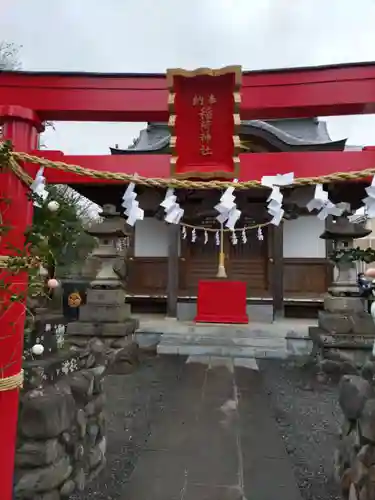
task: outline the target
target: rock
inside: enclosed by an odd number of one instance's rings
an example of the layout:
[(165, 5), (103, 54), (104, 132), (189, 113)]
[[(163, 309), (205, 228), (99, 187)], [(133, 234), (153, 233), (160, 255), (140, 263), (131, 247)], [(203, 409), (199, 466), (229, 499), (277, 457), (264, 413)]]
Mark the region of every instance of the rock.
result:
[(124, 337), (122, 338), (116, 339), (111, 343), (111, 347), (116, 348), (114, 349), (121, 348), (125, 348), (134, 343), (131, 337)]
[(61, 458), (64, 454), (64, 449), (57, 439), (51, 439), (44, 441), (27, 441), (23, 442), (16, 452), (15, 463), (17, 467), (38, 467), (51, 464)]
[(94, 469), (89, 472), (88, 477), (88, 482), (89, 482), (93, 481), (104, 468), (106, 465), (106, 459), (107, 458), (103, 457), (102, 462)]
[(85, 472), (83, 468), (79, 468), (76, 470), (75, 477), (75, 484), (78, 491), (83, 491), (85, 488), (86, 483), (86, 479)]
[(352, 375), (356, 375), (358, 374), (358, 370), (354, 362), (348, 360), (344, 360), (341, 364), (341, 373), (344, 374)]
[(336, 360), (324, 359), (319, 362), (319, 367), (322, 372), (329, 375), (340, 374), (341, 372), (341, 362)]
[(85, 407), (85, 412), (87, 416), (91, 416), (100, 413), (104, 409), (106, 398), (105, 400), (105, 395), (106, 394), (102, 393), (95, 398), (90, 401)]
[(90, 353), (86, 360), (85, 365), (88, 369), (89, 369), (95, 366), (96, 362), (96, 360), (95, 355)]
[(342, 473), (342, 476), (340, 473), (341, 479), (340, 481), (340, 477), (337, 482), (340, 483), (341, 489), (343, 496), (347, 496), (349, 492), (351, 483), (352, 483), (351, 470), (352, 469), (348, 468)]
[(361, 372), (361, 376), (366, 380), (370, 382), (370, 383), (373, 382), (375, 373), (375, 365), (373, 361), (369, 360), (367, 360), (363, 366)]
[(87, 433), (90, 439), (91, 444), (95, 444), (100, 431), (99, 425), (95, 423), (92, 423), (88, 425), (87, 429)]
[(100, 340), (97, 338), (93, 338), (88, 341), (87, 346), (87, 350), (93, 354), (95, 355), (93, 356), (101, 355), (106, 352), (106, 347), (104, 343)]
[(69, 479), (69, 480), (65, 482), (62, 486), (60, 490), (60, 495), (63, 497), (68, 497), (73, 494), (76, 488), (75, 482), (73, 480)]
[(360, 461), (368, 468), (375, 464), (375, 449), (374, 445), (366, 444), (360, 450), (357, 456)]
[(367, 477), (368, 475), (368, 468), (357, 457), (351, 467), (351, 477), (353, 482), (357, 485), (358, 485), (362, 484)]
[(26, 470), (18, 470), (16, 474), (15, 489), (15, 495), (27, 497), (31, 493), (43, 493), (57, 488), (63, 484), (68, 479), (72, 472), (72, 467), (68, 457), (64, 457), (56, 463), (46, 467)]
[(23, 397), (20, 413), (20, 430), (23, 435), (30, 438), (41, 439), (52, 438), (56, 437), (69, 428), (74, 419), (75, 413), (75, 402), (71, 393), (67, 392), (65, 388), (54, 386), (47, 386), (42, 389), (30, 391)]
[(359, 423), (361, 435), (367, 440), (375, 443), (375, 399), (368, 399), (365, 403), (363, 408), (362, 413), (359, 419)]
[(93, 394), (94, 388), (94, 374), (89, 370), (83, 370), (72, 374), (69, 378), (69, 382), (71, 389), (73, 395), (77, 402), (80, 403), (86, 404), (87, 402)]
[(58, 490), (54, 490), (38, 495), (33, 495), (32, 500), (60, 500), (60, 494)]
[(359, 437), (357, 429), (353, 429), (348, 435), (343, 437), (340, 441), (338, 447), (339, 458), (339, 462), (343, 470), (351, 467), (355, 460), (360, 447), (359, 441)]
[(369, 468), (368, 472), (369, 478), (369, 480), (374, 483), (375, 483), (375, 467), (374, 465), (370, 467)]
[(342, 377), (339, 386), (339, 402), (342, 410), (346, 418), (353, 421), (359, 417), (364, 407), (365, 403), (371, 396), (373, 392), (369, 383), (361, 377), (354, 375), (346, 375)]
[(353, 483), (351, 483), (349, 491), (349, 500), (358, 500), (357, 492), (355, 487)]
[(133, 343), (127, 347), (113, 352), (113, 359), (111, 359), (111, 365), (109, 369), (109, 373), (114, 374), (127, 374), (132, 373), (138, 364), (138, 348), (137, 344)]
[(78, 444), (75, 449), (74, 456), (75, 460), (77, 461), (81, 461), (83, 458), (85, 453), (85, 449), (83, 445), (84, 444)]
[(86, 434), (87, 424), (87, 420), (85, 412), (83, 409), (79, 409), (77, 410), (76, 419), (81, 439), (82, 438), (84, 438)]
[(95, 469), (101, 462), (104, 456), (103, 455), (101, 449), (98, 444), (90, 451), (89, 456), (89, 465), (90, 469)]

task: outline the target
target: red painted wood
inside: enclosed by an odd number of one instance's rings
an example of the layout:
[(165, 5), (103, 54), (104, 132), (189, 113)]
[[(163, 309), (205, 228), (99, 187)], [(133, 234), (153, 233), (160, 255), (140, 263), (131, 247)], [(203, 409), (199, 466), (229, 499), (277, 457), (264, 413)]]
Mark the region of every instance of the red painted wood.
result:
[[(21, 302), (9, 302), (10, 293), (18, 294), (27, 291), (27, 273), (20, 273), (15, 277), (9, 278), (6, 272), (0, 270), (0, 279), (12, 284), (10, 290), (0, 292), (0, 303), (5, 304), (0, 312), (0, 368), (4, 377), (12, 376), (19, 373), (22, 367), (22, 359), (24, 330), (25, 308)], [(0, 209), (4, 224), (10, 227), (9, 231), (2, 236), (0, 243), (0, 255), (16, 255), (17, 251), (12, 249), (24, 249), (24, 233), (26, 229), (32, 222), (32, 205), (27, 196), (27, 189), (12, 172), (0, 172)], [(0, 392), (0, 442), (1, 500), (11, 500), (13, 496), (13, 474), (17, 425), (19, 390)], [(10, 139), (18, 150), (29, 151), (37, 146), (37, 130), (41, 125), (36, 123), (36, 115), (29, 110), (15, 109), (9, 111), (4, 124), (4, 139)]]
[(196, 172), (203, 173), (222, 172), (224, 176), (237, 177), (234, 159), (236, 152), (234, 145), (233, 136), (236, 135), (234, 119), (235, 108), (234, 93), (237, 89), (235, 82), (235, 73), (230, 73), (215, 77), (203, 75), (192, 79), (174, 75), (173, 82), (173, 90), (175, 94), (174, 110), (175, 114), (175, 124), (172, 135), (176, 137), (176, 146), (175, 150), (176, 162), (174, 170), (171, 170), (171, 178), (180, 174), (188, 174), (193, 177), (192, 173)]
[(245, 282), (224, 280), (206, 281), (201, 280), (198, 284), (197, 313), (195, 320), (197, 322), (243, 324), (248, 323), (248, 317), (246, 311), (247, 284)]
[[(337, 172), (345, 172), (375, 168), (375, 149), (370, 149), (363, 151), (331, 152), (307, 152), (249, 153), (240, 155), (240, 180), (245, 181), (255, 179), (260, 180), (263, 175), (272, 175), (294, 171), (296, 177), (320, 176)], [(137, 173), (142, 176), (168, 178), (170, 174), (170, 155), (122, 155), (84, 156), (65, 156), (59, 151), (36, 151), (32, 153), (54, 161), (62, 161), (99, 171), (105, 171), (127, 173)], [(77, 184), (82, 183), (99, 184), (104, 182), (99, 179), (94, 179), (47, 168), (45, 172), (48, 183), (60, 183)], [(28, 165), (28, 170), (31, 175), (35, 175), (38, 167)], [(117, 181), (106, 181), (106, 183), (122, 183)]]
[[(165, 74), (153, 75), (134, 75), (80, 74), (26, 73), (2, 72), (0, 78), (0, 105), (16, 104), (35, 110), (41, 118), (51, 120), (92, 121), (168, 121), (167, 97), (168, 95)], [(371, 113), (375, 113), (375, 63), (361, 63), (325, 67), (299, 68), (285, 70), (245, 72), (243, 76), (241, 115), (241, 119), (266, 118), (283, 118)]]

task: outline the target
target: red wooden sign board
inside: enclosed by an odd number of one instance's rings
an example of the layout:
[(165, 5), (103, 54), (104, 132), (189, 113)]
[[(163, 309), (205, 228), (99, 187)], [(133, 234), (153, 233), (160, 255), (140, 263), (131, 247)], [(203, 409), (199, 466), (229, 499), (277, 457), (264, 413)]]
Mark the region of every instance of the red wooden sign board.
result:
[(174, 69), (167, 71), (167, 80), (170, 89), (169, 100), (170, 113), (169, 122), (171, 133), (171, 177), (194, 178), (234, 178), (239, 176), (239, 155), (240, 149), (239, 128), (241, 123), (239, 113), (241, 76), (241, 66), (232, 66), (217, 70), (213, 70), (204, 68), (193, 71)]

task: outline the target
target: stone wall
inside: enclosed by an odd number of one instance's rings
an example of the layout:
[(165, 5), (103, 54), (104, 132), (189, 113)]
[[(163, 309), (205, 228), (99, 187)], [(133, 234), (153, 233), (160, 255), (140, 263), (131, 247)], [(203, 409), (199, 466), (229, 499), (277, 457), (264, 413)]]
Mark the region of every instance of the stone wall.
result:
[(21, 395), (15, 477), (15, 499), (56, 500), (67, 498), (76, 490), (81, 491), (85, 486), (104, 466), (106, 449), (103, 379), (107, 365), (103, 343), (93, 338), (84, 352), (67, 351), (49, 359), (27, 362), (25, 366), (25, 384)]
[(361, 376), (355, 375), (345, 375), (341, 380), (339, 390), (339, 400), (344, 416), (340, 434), (339, 444), (335, 454), (334, 466), (335, 478), (340, 485), (342, 495), (344, 499), (355, 500), (375, 500), (375, 405), (374, 374), (373, 363), (368, 362)]

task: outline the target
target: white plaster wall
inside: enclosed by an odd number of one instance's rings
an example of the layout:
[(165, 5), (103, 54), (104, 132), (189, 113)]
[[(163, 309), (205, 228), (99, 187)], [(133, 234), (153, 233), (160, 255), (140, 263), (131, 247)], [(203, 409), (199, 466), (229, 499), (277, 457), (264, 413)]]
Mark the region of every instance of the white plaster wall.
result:
[(325, 222), (320, 220), (315, 216), (304, 216), (294, 220), (284, 221), (283, 251), (285, 258), (326, 258), (325, 241), (318, 237), (324, 232)]
[(166, 223), (157, 219), (148, 217), (143, 220), (136, 222), (134, 236), (135, 239), (134, 244), (134, 257), (168, 257), (168, 228)]

